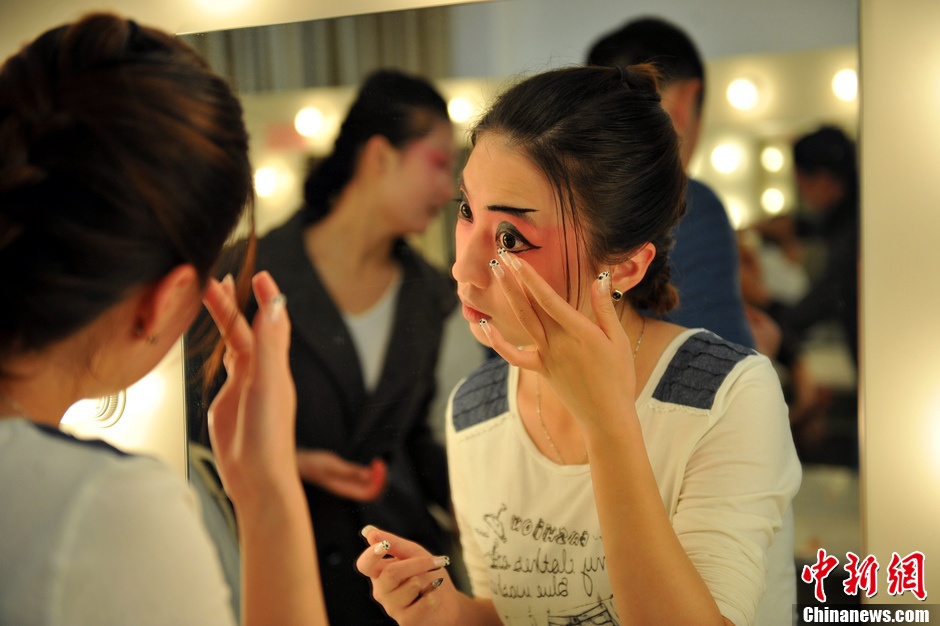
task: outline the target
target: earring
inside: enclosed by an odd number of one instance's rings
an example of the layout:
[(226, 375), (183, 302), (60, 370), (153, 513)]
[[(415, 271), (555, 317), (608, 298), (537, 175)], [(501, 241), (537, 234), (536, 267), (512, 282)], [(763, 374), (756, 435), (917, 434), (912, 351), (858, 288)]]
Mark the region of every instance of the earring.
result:
[(616, 290), (613, 290), (611, 295), (612, 299), (616, 302), (618, 302), (623, 298), (624, 294), (622, 291), (618, 290), (614, 289)]

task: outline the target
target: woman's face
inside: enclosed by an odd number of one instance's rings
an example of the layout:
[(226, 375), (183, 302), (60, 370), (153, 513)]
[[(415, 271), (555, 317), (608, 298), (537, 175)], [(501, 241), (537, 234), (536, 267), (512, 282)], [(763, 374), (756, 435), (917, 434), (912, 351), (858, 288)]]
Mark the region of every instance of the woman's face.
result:
[[(572, 228), (562, 229), (553, 186), (545, 175), (523, 154), (509, 147), (499, 134), (487, 133), (482, 136), (472, 151), (463, 173), (456, 231), (456, 260), (451, 271), (458, 284), (458, 294), (463, 304), (463, 314), (479, 342), (489, 345), (478, 321), (485, 319), (495, 324), (506, 339), (518, 346), (530, 344), (530, 339), (510, 308), (489, 265), (490, 259), (496, 259), (499, 246), (522, 257), (563, 297), (567, 295), (566, 268), (572, 277), (572, 294), (577, 293), (576, 247)], [(585, 311), (586, 298), (574, 305)], [(568, 234), (566, 243), (564, 229)]]
[(423, 137), (409, 143), (402, 148), (398, 165), (391, 173), (394, 190), (389, 193), (388, 213), (400, 234), (422, 233), (439, 214), (443, 206), (454, 198), (454, 166), (456, 149), (451, 123), (442, 120), (436, 122), (431, 132)]

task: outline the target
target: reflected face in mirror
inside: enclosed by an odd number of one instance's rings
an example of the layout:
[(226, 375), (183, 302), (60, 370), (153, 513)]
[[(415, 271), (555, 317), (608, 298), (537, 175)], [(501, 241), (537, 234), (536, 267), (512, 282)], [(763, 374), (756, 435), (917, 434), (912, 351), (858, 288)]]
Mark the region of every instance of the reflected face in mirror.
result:
[[(462, 311), (476, 339), (487, 346), (489, 342), (479, 323), (482, 319), (495, 325), (507, 340), (516, 345), (530, 344), (531, 339), (519, 322), (496, 280), (489, 262), (500, 257), (497, 262), (508, 263), (511, 255), (520, 255), (560, 294), (566, 294), (566, 276), (575, 271), (570, 260), (576, 258), (574, 238), (569, 237), (566, 244), (557, 209), (553, 187), (543, 172), (525, 155), (509, 147), (500, 135), (490, 132), (482, 136), (471, 153), (463, 174), (456, 232), (456, 260), (451, 271), (458, 284), (458, 295), (463, 305)], [(504, 248), (508, 254), (497, 255), (498, 248)]]
[(389, 185), (385, 202), (390, 220), (397, 225), (399, 232), (404, 234), (423, 233), (446, 205), (454, 196), (453, 176), (456, 150), (452, 127), (449, 122), (441, 120), (434, 123), (431, 131), (424, 136), (407, 144), (397, 154), (396, 165), (387, 171)]
[(826, 171), (821, 171), (814, 173), (809, 173), (797, 171), (795, 179), (801, 200), (806, 207), (815, 213), (822, 214), (829, 209), (838, 205), (845, 196), (845, 190), (842, 182)]

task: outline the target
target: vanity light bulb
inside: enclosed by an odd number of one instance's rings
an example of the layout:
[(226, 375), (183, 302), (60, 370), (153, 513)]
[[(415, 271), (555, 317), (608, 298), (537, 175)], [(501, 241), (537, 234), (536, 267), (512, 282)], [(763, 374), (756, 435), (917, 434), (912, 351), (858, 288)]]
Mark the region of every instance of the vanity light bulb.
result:
[(832, 88), (835, 95), (838, 99), (847, 102), (852, 102), (856, 100), (858, 89), (858, 80), (856, 71), (852, 69), (847, 68), (839, 71), (834, 75), (832, 82)]
[(296, 114), (294, 121), (295, 128), (299, 134), (305, 137), (314, 137), (322, 132), (324, 125), (324, 115), (317, 107), (305, 107)]
[(763, 149), (760, 157), (762, 166), (764, 167), (766, 171), (774, 173), (779, 172), (782, 170), (784, 163), (784, 154), (778, 147), (770, 146)]
[(741, 152), (736, 146), (729, 144), (721, 144), (713, 149), (711, 153), (711, 163), (715, 170), (723, 174), (730, 174), (736, 171), (740, 165), (742, 160)]
[(728, 87), (726, 93), (729, 103), (735, 108), (741, 110), (751, 110), (758, 104), (759, 94), (757, 87), (750, 79), (740, 78), (731, 82)]
[(470, 101), (461, 97), (455, 97), (450, 99), (447, 106), (450, 119), (455, 123), (460, 124), (467, 122), (473, 114), (474, 107)]
[(255, 171), (254, 180), (255, 192), (259, 197), (266, 198), (274, 195), (278, 188), (278, 175), (276, 170), (271, 167), (261, 167)]
[(784, 207), (785, 203), (785, 197), (781, 190), (774, 188), (768, 188), (763, 193), (761, 197), (761, 205), (767, 213), (774, 215), (778, 214)]

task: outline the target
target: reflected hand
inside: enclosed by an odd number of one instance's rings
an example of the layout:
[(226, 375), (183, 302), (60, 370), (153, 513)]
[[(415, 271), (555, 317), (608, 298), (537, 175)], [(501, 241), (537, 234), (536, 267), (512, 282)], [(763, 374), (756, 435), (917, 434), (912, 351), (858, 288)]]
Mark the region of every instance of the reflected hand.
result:
[[(609, 281), (593, 280), (590, 289), (590, 300), (596, 322), (574, 307), (556, 292), (526, 261), (508, 253), (503, 253), (500, 268), (494, 268), (494, 274), (517, 318), (531, 338), (532, 347), (521, 350), (507, 341), (493, 324), (482, 325), (495, 350), (510, 364), (536, 372), (548, 381), (566, 407), (582, 425), (599, 425), (600, 419), (616, 419), (625, 410), (634, 407), (636, 379), (631, 344), (612, 301)], [(501, 274), (496, 269), (507, 268)]]
[(206, 306), (221, 331), (226, 347), (223, 361), (228, 377), (208, 410), (211, 442), (224, 486), (237, 507), (275, 489), (281, 492), (286, 485), (299, 484), (295, 458), (295, 440), (296, 394), (288, 360), (290, 326), (283, 299), (276, 284), (267, 272), (260, 272), (251, 283), (260, 308), (251, 327), (238, 308), (233, 281), (229, 278), (222, 282), (211, 280), (204, 298)]
[(325, 450), (298, 449), (297, 454), (298, 468), (302, 479), (340, 497), (361, 502), (370, 502), (379, 498), (385, 487), (387, 475), (387, 465), (380, 459), (374, 459), (368, 467), (347, 461), (335, 453)]
[(450, 564), (447, 556), (434, 556), (420, 545), (371, 526), (367, 526), (362, 533), (370, 545), (359, 557), (356, 564), (358, 570), (371, 579), (374, 598), (399, 625), (444, 626), (457, 624), (459, 619), (458, 593), (444, 567)]

